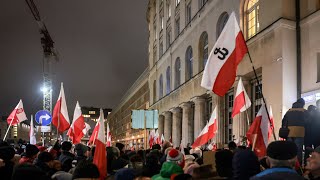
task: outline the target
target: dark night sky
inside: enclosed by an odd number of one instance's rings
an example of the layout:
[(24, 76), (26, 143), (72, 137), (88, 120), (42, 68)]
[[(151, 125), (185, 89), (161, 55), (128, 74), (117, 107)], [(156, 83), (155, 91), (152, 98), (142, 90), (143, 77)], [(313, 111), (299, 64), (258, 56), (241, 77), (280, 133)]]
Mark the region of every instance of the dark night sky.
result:
[[(148, 29), (146, 19), (147, 0), (57, 0), (53, 1), (45, 0), (33, 0), (37, 5), (60, 55), (60, 62), (56, 65), (53, 93), (53, 107), (55, 103), (60, 89), (60, 82), (64, 82), (64, 86), (70, 118), (71, 120), (76, 101), (79, 100), (81, 106), (90, 106), (108, 108), (114, 108), (119, 102), (121, 98), (147, 66), (147, 45)], [(33, 18), (24, 0), (0, 0), (0, 7), (0, 116), (9, 114), (16, 105), (21, 97), (23, 100), (27, 116), (42, 108), (42, 93), (40, 89), (42, 82), (42, 49), (37, 24)]]

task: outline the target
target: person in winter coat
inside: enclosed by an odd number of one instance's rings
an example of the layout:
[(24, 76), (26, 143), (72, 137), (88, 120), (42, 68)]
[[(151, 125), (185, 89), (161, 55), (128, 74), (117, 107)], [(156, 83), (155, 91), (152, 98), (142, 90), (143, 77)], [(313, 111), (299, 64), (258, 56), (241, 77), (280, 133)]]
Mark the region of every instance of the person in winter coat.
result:
[(248, 149), (246, 150), (239, 150), (235, 153), (232, 161), (233, 175), (233, 179), (236, 180), (249, 180), (250, 178), (251, 177), (259, 173), (260, 171), (260, 164), (258, 158), (254, 153), (254, 152)]
[(307, 120), (308, 116), (307, 112), (304, 108), (305, 103), (304, 99), (301, 98), (296, 101), (298, 102), (293, 103), (292, 108), (287, 111), (282, 121), (282, 127), (286, 127), (290, 130), (288, 135), (287, 140), (290, 141), (294, 142), (297, 146), (298, 150), (297, 156), (300, 163), (301, 165), (302, 159), (302, 151), (304, 143), (305, 131), (305, 124)]
[[(47, 176), (46, 173), (34, 165), (32, 164), (26, 163), (22, 163), (24, 164), (20, 164), (15, 167), (11, 178), (10, 176), (10, 179), (13, 180), (50, 180), (50, 177)], [(1, 180), (2, 178), (2, 173), (1, 175)]]
[(48, 152), (43, 152), (39, 154), (37, 161), (35, 164), (35, 166), (36, 166), (42, 170), (48, 177), (51, 177), (55, 172), (56, 174), (57, 170), (53, 168), (54, 162), (53, 156)]
[(74, 149), (76, 154), (75, 159), (77, 161), (76, 163), (77, 165), (80, 161), (84, 160), (87, 160), (88, 156), (87, 158), (88, 154), (88, 147), (85, 145), (80, 143), (75, 145), (75, 149)]
[(151, 153), (146, 156), (146, 165), (144, 167), (142, 171), (142, 176), (147, 177), (151, 177), (157, 174), (159, 174), (161, 168), (159, 160), (159, 157), (155, 154), (154, 154)]
[(256, 175), (249, 180), (303, 180), (305, 179), (301, 176), (293, 169), (295, 166), (297, 158), (297, 154), (298, 150), (297, 146), (291, 141), (275, 141), (271, 143), (270, 143), (267, 148), (267, 161), (269, 164), (271, 168), (265, 170)]
[(61, 155), (60, 155), (58, 160), (62, 163), (62, 170), (66, 172), (68, 172), (72, 167), (72, 162), (75, 158), (75, 155), (70, 152), (70, 151), (72, 147), (72, 146), (71, 142), (67, 141), (64, 141), (62, 144), (61, 148), (62, 150)]
[(38, 150), (37, 146), (29, 144), (26, 147), (25, 152), (25, 156), (23, 157), (19, 160), (19, 164), (27, 163), (32, 164), (33, 164), (35, 159), (37, 158), (39, 152), (39, 148)]
[(166, 162), (164, 163), (163, 164), (161, 170), (159, 174), (153, 176), (152, 179), (153, 180), (170, 180), (171, 176), (174, 175), (179, 174), (183, 174), (183, 169), (177, 164), (173, 162)]
[(14, 167), (15, 164), (12, 161), (13, 157), (14, 159), (15, 152), (13, 148), (6, 143), (5, 142), (1, 142), (3, 143), (0, 143), (0, 157), (2, 166), (0, 168), (0, 179), (6, 180), (10, 180), (11, 178)]

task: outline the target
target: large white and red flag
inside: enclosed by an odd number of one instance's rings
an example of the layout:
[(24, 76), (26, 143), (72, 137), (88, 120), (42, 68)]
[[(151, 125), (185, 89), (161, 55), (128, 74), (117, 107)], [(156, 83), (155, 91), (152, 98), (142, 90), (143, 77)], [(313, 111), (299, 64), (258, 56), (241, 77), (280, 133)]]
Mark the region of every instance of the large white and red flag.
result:
[(246, 110), (251, 106), (251, 102), (247, 94), (243, 85), (243, 83), (241, 77), (240, 78), (238, 84), (238, 85), (235, 98), (234, 101), (232, 114), (232, 118), (236, 115), (240, 113), (240, 112), (244, 112)]
[(59, 96), (53, 111), (52, 122), (53, 125), (56, 126), (59, 132), (63, 132), (67, 130), (70, 126), (70, 124), (67, 107), (65, 95), (63, 85), (63, 83), (61, 83), (61, 87)]
[(209, 121), (199, 135), (195, 141), (192, 145), (192, 148), (195, 148), (201, 146), (205, 144), (211, 139), (215, 136), (216, 133), (218, 128), (217, 117), (217, 108), (215, 108), (214, 111), (213, 111)]
[(71, 140), (72, 140), (73, 144), (77, 144), (81, 142), (81, 139), (84, 135), (83, 131), (86, 127), (84, 120), (84, 116), (83, 118), (81, 108), (80, 106), (78, 100), (74, 111), (73, 121), (70, 128), (69, 129), (67, 133), (67, 134)]
[(98, 168), (100, 173), (100, 178), (98, 179), (104, 180), (106, 177), (107, 164), (106, 157), (106, 139), (105, 135), (104, 116), (103, 111), (104, 110), (100, 109), (99, 126), (99, 128), (96, 140), (95, 141), (96, 146), (95, 151), (93, 162)]
[(201, 86), (207, 89), (212, 91), (216, 94), (220, 96), (225, 95), (227, 91), (231, 88), (235, 80), (237, 68), (238, 64), (240, 63), (244, 56), (248, 51), (243, 35), (240, 29), (236, 19), (234, 11), (230, 16), (228, 21), (218, 39), (211, 51), (207, 62), (204, 71), (202, 79)]
[(27, 120), (27, 118), (23, 107), (23, 103), (21, 99), (20, 100), (18, 104), (15, 108), (11, 113), (7, 119), (7, 123), (12, 125), (16, 125), (26, 120)]
[(107, 147), (111, 147), (111, 134), (109, 126), (109, 123), (107, 123), (107, 141), (106, 145)]
[[(95, 143), (95, 141), (97, 137), (98, 133), (98, 132), (100, 125), (99, 121), (97, 121), (97, 122), (94, 129), (93, 130), (93, 131), (88, 142), (88, 145), (92, 144), (93, 146)], [(100, 117), (99, 118), (100, 120)]]
[(36, 138), (34, 129), (33, 120), (33, 115), (31, 115), (30, 126), (29, 136), (30, 138), (30, 144), (36, 145), (34, 144), (38, 143), (36, 142)]
[(246, 134), (248, 140), (254, 151), (258, 157), (264, 157), (266, 154), (267, 144), (268, 146), (269, 135), (270, 123), (266, 110), (264, 103), (257, 114), (255, 119)]

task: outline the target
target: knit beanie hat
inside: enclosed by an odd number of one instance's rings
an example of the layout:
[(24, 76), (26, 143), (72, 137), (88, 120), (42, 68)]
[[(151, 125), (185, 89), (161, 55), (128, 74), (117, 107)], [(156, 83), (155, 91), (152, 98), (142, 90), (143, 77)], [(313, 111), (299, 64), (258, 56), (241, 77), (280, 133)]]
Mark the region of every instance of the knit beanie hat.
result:
[(33, 156), (38, 154), (39, 150), (37, 147), (37, 146), (30, 144), (29, 143), (26, 147), (25, 151), (26, 153), (26, 157), (30, 157), (29, 158)]
[(179, 165), (179, 166), (183, 168), (185, 163), (183, 154), (179, 151), (175, 149), (172, 149), (168, 152), (167, 157), (167, 161), (170, 162), (174, 162)]
[(290, 141), (275, 141), (271, 143), (270, 143), (267, 148), (267, 156), (273, 159), (280, 160), (286, 160), (293, 159), (296, 155), (297, 157), (297, 151), (298, 151), (297, 147), (295, 143)]

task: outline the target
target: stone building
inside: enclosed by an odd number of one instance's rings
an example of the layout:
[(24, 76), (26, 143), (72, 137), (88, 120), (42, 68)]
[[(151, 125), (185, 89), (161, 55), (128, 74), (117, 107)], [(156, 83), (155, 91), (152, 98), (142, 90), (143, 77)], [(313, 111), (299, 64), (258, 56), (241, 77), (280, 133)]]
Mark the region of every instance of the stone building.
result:
[[(201, 87), (200, 86), (203, 70), (210, 52), (228, 19), (229, 15), (234, 11), (244, 36), (261, 84), (262, 90), (268, 106), (272, 106), (276, 135), (281, 124), (282, 116), (301, 95), (310, 99), (310, 103), (314, 103), (315, 98), (320, 98), (320, 85), (316, 82), (320, 81), (320, 36), (316, 34), (320, 33), (320, 0), (314, 0), (173, 0), (149, 0), (147, 12), (147, 19), (149, 27), (149, 74), (148, 81), (150, 92), (150, 109), (159, 109), (159, 132), (164, 134), (166, 140), (172, 137), (174, 146), (178, 146), (181, 142), (185, 145), (193, 142), (207, 122), (214, 107), (218, 107), (218, 131), (214, 140), (220, 147), (233, 140), (240, 142), (262, 104), (262, 99), (248, 56), (243, 59), (238, 68), (236, 81), (228, 93), (223, 97), (219, 97)], [(239, 77), (242, 77), (246, 90), (252, 102), (251, 108), (246, 112), (231, 118), (234, 97)]]
[(131, 111), (141, 109), (148, 109), (149, 105), (149, 92), (148, 77), (149, 73), (147, 68), (125, 94), (120, 101), (117, 107), (113, 109), (111, 113), (109, 114), (108, 121), (110, 125), (110, 129), (112, 136), (113, 143), (118, 142), (124, 143), (127, 149), (132, 147), (139, 148), (144, 147), (144, 143), (145, 131), (143, 130), (132, 129), (131, 126), (132, 122), (131, 121)]

